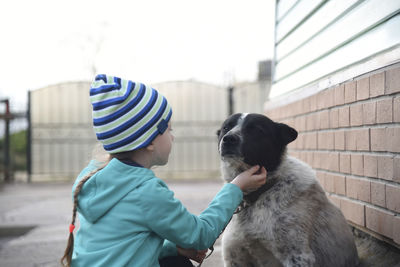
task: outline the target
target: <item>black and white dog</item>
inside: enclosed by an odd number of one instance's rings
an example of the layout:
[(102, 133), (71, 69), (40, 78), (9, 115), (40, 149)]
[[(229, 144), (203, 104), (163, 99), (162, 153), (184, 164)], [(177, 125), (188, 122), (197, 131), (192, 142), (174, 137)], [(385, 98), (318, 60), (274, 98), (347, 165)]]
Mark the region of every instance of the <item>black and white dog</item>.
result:
[(225, 121), (218, 133), (222, 174), (224, 179), (229, 182), (241, 172), (254, 165), (264, 166), (268, 172), (266, 184), (256, 191), (245, 193), (241, 209), (238, 214), (234, 215), (223, 235), (222, 241), (224, 262), (226, 266), (246, 267), (251, 266), (290, 266), (353, 267), (359, 265), (359, 259), (351, 230), (340, 210), (329, 201), (324, 191), (316, 179), (314, 171), (306, 164), (286, 154), (286, 146), (297, 138), (297, 131), (285, 124), (275, 122), (260, 114), (234, 114)]

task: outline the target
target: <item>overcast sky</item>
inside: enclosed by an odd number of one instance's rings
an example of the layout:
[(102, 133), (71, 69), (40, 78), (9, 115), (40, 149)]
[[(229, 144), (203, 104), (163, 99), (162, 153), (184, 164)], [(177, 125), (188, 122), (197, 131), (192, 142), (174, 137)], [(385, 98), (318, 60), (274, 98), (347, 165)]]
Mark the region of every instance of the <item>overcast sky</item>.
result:
[(153, 0), (131, 1), (75, 0), (64, 1), (50, 0), (20, 0), (4, 1), (0, 1), (0, 28), (1, 32), (0, 53), (0, 97), (10, 97), (15, 107), (19, 108), (25, 104), (27, 90), (67, 81), (91, 80), (95, 73), (104, 73), (147, 83), (191, 79), (225, 86), (234, 75), (236, 81), (253, 80), (257, 77), (257, 61), (273, 58), (273, 48), (274, 0), (197, 0)]

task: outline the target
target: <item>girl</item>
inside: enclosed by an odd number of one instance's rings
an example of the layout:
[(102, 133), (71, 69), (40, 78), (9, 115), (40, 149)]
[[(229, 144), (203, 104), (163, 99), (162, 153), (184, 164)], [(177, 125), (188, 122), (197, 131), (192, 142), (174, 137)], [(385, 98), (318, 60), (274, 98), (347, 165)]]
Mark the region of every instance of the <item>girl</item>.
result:
[[(266, 172), (264, 168), (258, 173), (259, 167), (255, 166), (239, 175), (230, 183), (224, 185), (206, 210), (198, 216), (189, 213), (185, 208), (174, 196), (165, 183), (154, 175), (150, 167), (167, 164), (173, 141), (170, 119), (172, 115), (172, 110), (166, 99), (155, 90), (143, 84), (104, 75), (98, 75), (92, 85), (90, 91), (90, 97), (93, 108), (93, 124), (97, 138), (109, 154), (108, 162), (102, 164), (93, 160), (79, 175), (73, 187), (73, 195), (74, 205), (68, 245), (61, 262), (68, 266), (193, 266), (188, 258), (202, 263), (207, 250), (215, 241), (228, 222), (242, 200), (244, 190), (255, 190), (266, 182)], [(80, 227), (74, 240), (73, 233), (77, 211), (79, 215)]]

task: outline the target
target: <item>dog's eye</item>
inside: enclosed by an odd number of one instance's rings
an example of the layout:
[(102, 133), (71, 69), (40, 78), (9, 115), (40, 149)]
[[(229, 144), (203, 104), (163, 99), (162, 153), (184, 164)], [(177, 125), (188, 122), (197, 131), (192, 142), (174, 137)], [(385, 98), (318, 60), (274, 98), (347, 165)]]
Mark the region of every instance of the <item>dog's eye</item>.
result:
[(265, 128), (264, 130), (262, 127), (258, 126), (254, 125), (256, 126), (252, 126), (248, 127), (248, 130), (252, 132), (262, 134), (266, 134)]

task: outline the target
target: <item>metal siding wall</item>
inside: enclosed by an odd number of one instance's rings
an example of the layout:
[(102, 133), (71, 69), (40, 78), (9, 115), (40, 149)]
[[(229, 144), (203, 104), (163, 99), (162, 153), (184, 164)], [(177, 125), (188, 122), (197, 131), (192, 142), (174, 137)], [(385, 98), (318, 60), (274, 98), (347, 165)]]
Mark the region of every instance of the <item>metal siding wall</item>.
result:
[(207, 84), (196, 82), (170, 82), (153, 85), (167, 98), (173, 109), (172, 126), (175, 139), (169, 162), (166, 166), (158, 167), (155, 170), (157, 175), (161, 177), (186, 179), (197, 178), (214, 178), (219, 177), (220, 168), (216, 132), (226, 117), (228, 109), (227, 104), (227, 91), (223, 88)]
[(89, 161), (96, 142), (95, 136), (91, 124), (91, 108), (88, 93), (89, 83), (82, 82), (80, 83), (69, 83), (51, 86), (37, 90), (31, 92), (32, 144), (32, 181), (45, 180), (71, 179), (75, 177)]
[[(315, 2), (312, 6), (309, 1), (303, 0), (292, 7), (288, 13), (276, 24), (277, 37), (276, 48), (276, 63), (273, 89), (270, 96), (274, 97), (314, 82), (321, 78), (345, 68), (355, 63), (397, 47), (400, 43), (400, 29), (399, 25), (400, 1), (391, 0), (383, 1), (379, 0), (351, 1), (340, 0), (322, 1)], [(284, 1), (279, 0), (277, 10)], [(292, 25), (290, 29), (281, 25)], [(312, 7), (317, 8), (312, 11)]]
[[(31, 92), (32, 136), (32, 181), (44, 180), (73, 179), (77, 175), (93, 156), (92, 153), (97, 142), (92, 127), (91, 109), (88, 92), (89, 83), (67, 83), (36, 90)], [(211, 85), (195, 82), (170, 82), (154, 86), (166, 97), (173, 108), (173, 124), (175, 141), (168, 166), (154, 168), (159, 177), (171, 178), (215, 178), (219, 176), (219, 159), (216, 132), (227, 115), (227, 93), (225, 89)]]

